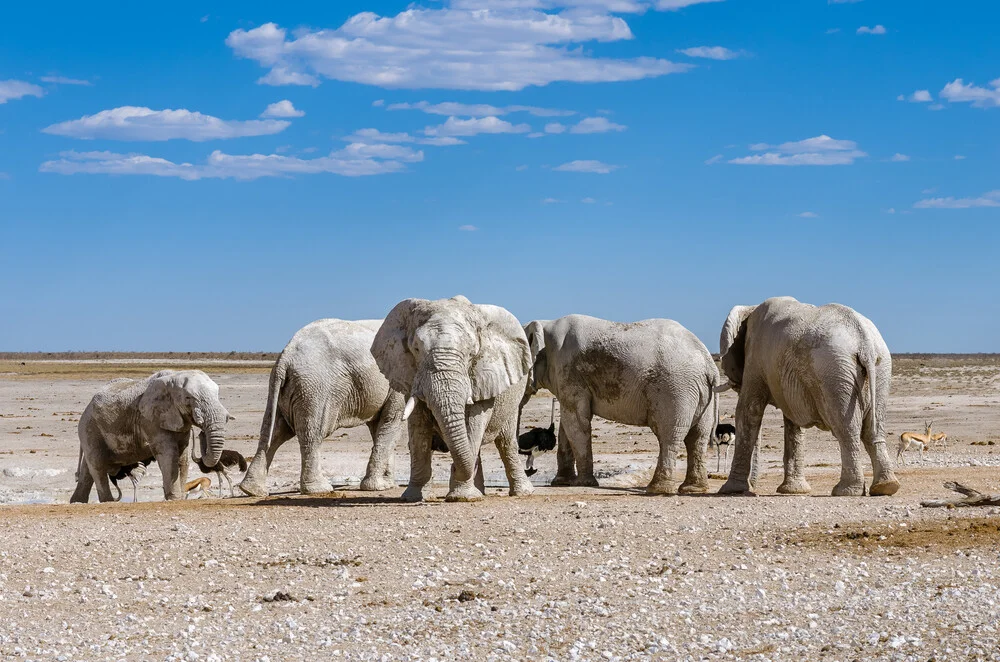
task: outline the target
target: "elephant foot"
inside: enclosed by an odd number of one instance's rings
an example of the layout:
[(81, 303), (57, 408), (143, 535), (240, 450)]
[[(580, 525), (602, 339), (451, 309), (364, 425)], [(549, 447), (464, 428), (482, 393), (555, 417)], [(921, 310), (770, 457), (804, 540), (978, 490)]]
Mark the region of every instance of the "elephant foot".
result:
[(424, 492), (424, 486), (419, 486), (410, 484), (404, 491), (400, 498), (403, 502), (416, 503), (426, 501), (428, 497)]
[(872, 496), (890, 496), (895, 494), (899, 488), (899, 482), (893, 477), (872, 484), (869, 490), (869, 494)]
[(248, 481), (245, 479), (236, 485), (246, 496), (257, 497), (264, 497), (269, 496), (269, 491), (265, 485), (252, 481)]
[(647, 486), (645, 492), (650, 495), (664, 495), (673, 496), (678, 493), (676, 486), (676, 484), (668, 480), (661, 480), (653, 479)]
[(363, 491), (384, 491), (396, 487), (395, 481), (391, 477), (385, 476), (376, 476), (378, 477), (364, 478), (360, 484), (359, 489)]
[(450, 490), (446, 496), (444, 501), (453, 502), (470, 502), (482, 500), (485, 496), (481, 491), (472, 484), (459, 485)]
[(300, 494), (320, 494), (332, 492), (333, 490), (332, 484), (326, 479), (307, 482), (302, 482), (300, 485)]
[(860, 482), (851, 482), (841, 481), (835, 486), (831, 492), (832, 496), (863, 496), (865, 487), (863, 480)]
[(556, 475), (549, 485), (556, 487), (563, 486), (570, 486), (574, 484), (577, 479), (577, 475)]
[(777, 489), (777, 493), (787, 495), (802, 495), (811, 493), (811, 487), (805, 479), (801, 477), (795, 478), (787, 478)]
[(745, 479), (738, 479), (730, 477), (718, 491), (719, 494), (755, 495), (749, 482)]
[(690, 482), (685, 481), (678, 489), (678, 494), (703, 494), (708, 492), (708, 486), (706, 482)]
[(514, 482), (509, 489), (509, 496), (516, 497), (525, 496), (529, 496), (533, 493), (534, 487), (527, 481), (522, 482)]
[(587, 476), (577, 476), (571, 483), (572, 486), (581, 487), (599, 487), (599, 484), (596, 478), (592, 474)]

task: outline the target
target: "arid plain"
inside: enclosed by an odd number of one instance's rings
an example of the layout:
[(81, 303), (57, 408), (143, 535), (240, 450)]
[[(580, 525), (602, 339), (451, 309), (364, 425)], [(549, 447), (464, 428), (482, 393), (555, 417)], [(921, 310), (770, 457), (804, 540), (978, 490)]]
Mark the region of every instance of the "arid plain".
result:
[[(366, 427), (337, 431), (324, 446), (323, 467), (339, 490), (319, 497), (297, 495), (299, 453), (294, 439), (279, 451), (269, 479), (272, 497), (165, 502), (155, 467), (138, 488), (139, 503), (69, 505), (78, 453), (76, 422), (93, 393), (111, 377), (147, 375), (159, 368), (199, 367), (219, 383), (223, 402), (238, 419), (229, 426), (229, 445), (250, 456), (256, 448), (272, 356), (175, 354), (167, 357), (0, 356), (0, 504), (0, 647), (0, 657), (22, 659), (470, 659), (866, 659), (929, 660), (1000, 659), (1000, 508), (925, 509), (920, 500), (950, 496), (941, 483), (953, 479), (989, 492), (1000, 492), (1000, 356), (896, 356), (888, 420), (893, 456), (901, 431), (922, 431), (925, 419), (948, 436), (947, 446), (907, 455), (899, 492), (891, 498), (829, 498), (841, 461), (830, 434), (808, 430), (807, 475), (815, 491), (811, 497), (775, 496), (781, 477), (781, 418), (770, 409), (761, 432), (765, 472), (759, 497), (646, 497), (642, 493), (657, 452), (650, 430), (595, 420), (595, 459), (602, 488), (545, 488), (555, 471), (554, 453), (539, 457), (533, 497), (509, 499), (496, 449), (483, 449), (490, 498), (480, 503), (402, 504), (400, 492), (357, 492), (371, 443)], [(526, 409), (526, 425), (548, 425), (550, 401), (543, 392)], [(409, 462), (404, 438), (396, 450), (396, 477), (405, 483)], [(441, 497), (449, 461), (443, 455), (434, 462)], [(722, 420), (732, 419), (736, 396), (722, 395)]]

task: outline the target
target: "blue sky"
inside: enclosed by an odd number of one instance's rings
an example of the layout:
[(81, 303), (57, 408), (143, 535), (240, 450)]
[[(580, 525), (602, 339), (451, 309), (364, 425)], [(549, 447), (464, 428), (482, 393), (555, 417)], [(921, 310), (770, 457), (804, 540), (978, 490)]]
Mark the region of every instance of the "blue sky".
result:
[(1000, 261), (1000, 42), (994, 34), (1000, 11), (991, 4), (892, 0), (764, 2), (744, 0), (500, 0), (198, 3), (182, 1), (166, 4), (17, 3), (5, 8), (0, 33), (0, 262), (0, 350), (278, 350), (299, 327), (319, 317), (380, 318), (401, 298), (466, 295), (474, 301), (502, 304), (524, 321), (580, 312), (622, 321), (664, 316), (681, 321), (717, 352), (718, 331), (731, 305), (787, 294), (812, 303), (844, 302), (874, 320), (893, 351), (1000, 351)]

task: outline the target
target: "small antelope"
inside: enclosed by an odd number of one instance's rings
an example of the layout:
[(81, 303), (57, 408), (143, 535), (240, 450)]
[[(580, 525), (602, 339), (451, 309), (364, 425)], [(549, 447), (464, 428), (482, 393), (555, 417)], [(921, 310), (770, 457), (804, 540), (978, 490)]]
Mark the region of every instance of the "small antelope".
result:
[(925, 449), (929, 448), (933, 444), (946, 442), (948, 436), (944, 433), (932, 433), (933, 421), (925, 421), (925, 433), (921, 434), (914, 432), (905, 432), (900, 435), (900, 443), (897, 452), (897, 461), (901, 461), (905, 465), (905, 458), (903, 453), (912, 447), (919, 451), (921, 462), (925, 459), (923, 455)]
[(191, 496), (192, 493), (198, 492), (201, 496), (203, 498), (209, 495), (212, 483), (211, 479), (207, 477), (200, 477), (185, 484), (185, 499)]

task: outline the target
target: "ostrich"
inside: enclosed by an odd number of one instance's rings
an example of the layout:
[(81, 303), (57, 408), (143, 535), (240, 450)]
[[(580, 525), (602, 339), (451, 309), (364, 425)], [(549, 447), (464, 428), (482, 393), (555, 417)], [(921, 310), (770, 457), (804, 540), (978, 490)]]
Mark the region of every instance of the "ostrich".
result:
[(544, 452), (552, 450), (557, 444), (554, 421), (556, 398), (551, 400), (550, 423), (549, 428), (533, 428), (518, 437), (518, 453), (527, 456), (525, 471), (527, 476), (531, 476), (537, 472), (533, 465), (535, 452)]
[(227, 470), (236, 467), (241, 473), (245, 473), (248, 467), (246, 459), (237, 451), (230, 449), (223, 449), (217, 464), (211, 467), (205, 465), (203, 459), (207, 444), (207, 440), (204, 432), (199, 434), (198, 443), (201, 447), (202, 458), (196, 455), (196, 445), (193, 438), (191, 445), (191, 457), (202, 473), (207, 474), (216, 473), (219, 483), (219, 495), (222, 499), (222, 476), (229, 483), (231, 497), (235, 496), (232, 482)]
[(114, 474), (109, 474), (109, 478), (111, 483), (118, 493), (115, 502), (120, 501), (122, 497), (122, 491), (117, 482), (127, 478), (133, 483), (133, 503), (137, 501), (137, 483), (146, 475), (146, 467), (150, 464), (155, 461), (155, 457), (150, 457), (140, 462), (123, 466)]
[(717, 472), (721, 472), (721, 447), (725, 445), (726, 449), (725, 453), (728, 467), (728, 450), (730, 445), (735, 441), (736, 433), (735, 425), (726, 423), (727, 424), (718, 424), (711, 441), (714, 442), (717, 454)]

